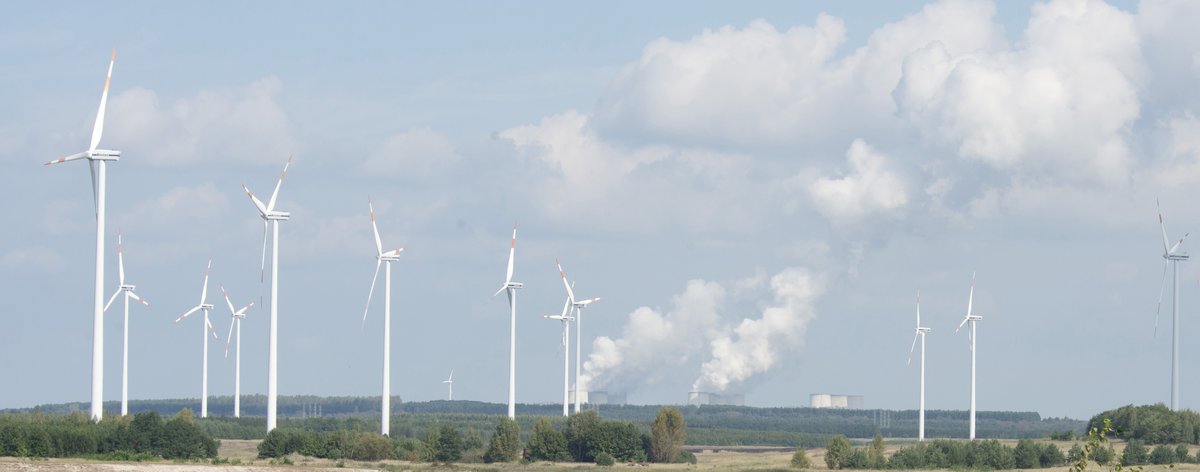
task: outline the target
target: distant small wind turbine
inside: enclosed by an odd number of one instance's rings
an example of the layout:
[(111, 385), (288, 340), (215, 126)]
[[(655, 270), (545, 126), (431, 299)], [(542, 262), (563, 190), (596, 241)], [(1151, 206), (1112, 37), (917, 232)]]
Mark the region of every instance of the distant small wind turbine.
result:
[(98, 149), (103, 132), (107, 99), (116, 53), (114, 48), (111, 57), (88, 150), (44, 163), (50, 165), (81, 159), (87, 159), (91, 173), (96, 213), (96, 254), (93, 317), (93, 338), (90, 418), (94, 421), (101, 421), (103, 414), (103, 402), (104, 332), (103, 315), (105, 222), (106, 206), (106, 161), (119, 161), (122, 151)]
[(389, 436), (390, 430), (390, 337), (391, 291), (391, 263), (399, 260), (400, 253), (404, 251), (403, 247), (384, 252), (377, 226), (372, 201), (368, 198), (370, 216), (377, 253), (377, 266), (373, 278), (362, 322), (364, 327), (374, 289), (377, 282), (380, 266), (386, 262), (384, 289), (385, 306), (384, 321), (383, 378), (383, 387), (381, 413), (381, 434)]
[(233, 338), (236, 324), (235, 379), (234, 410), (234, 417), (240, 417), (240, 341), (241, 323), (246, 315), (246, 311), (254, 305), (253, 301), (246, 305), (240, 309), (235, 309), (233, 304), (226, 290), (222, 285), (221, 289), (231, 314), (231, 323), (225, 351), (225, 357), (228, 358), (230, 343)]
[(278, 340), (277, 336), (278, 296), (279, 222), (290, 219), (290, 213), (274, 210), (280, 188), (292, 159), (290, 156), (280, 175), (278, 182), (269, 200), (265, 205), (243, 184), (243, 188), (255, 206), (264, 222), (262, 261), (260, 267), (260, 285), (265, 271), (267, 231), (269, 222), (271, 227), (272, 239), (272, 259), (271, 302), (269, 320), (268, 381), (266, 428), (268, 432), (276, 428), (277, 424), (277, 354)]
[(916, 313), (916, 325), (914, 339), (908, 357), (908, 363), (911, 364), (912, 357), (916, 344), (918, 338), (920, 338), (921, 345), (920, 374), (919, 426), (918, 437), (919, 442), (924, 440), (925, 426), (925, 338), (927, 334), (932, 329), (921, 326), (920, 317), (920, 291), (917, 292)]
[(577, 300), (574, 295), (572, 288), (572, 284), (568, 283), (563, 269), (560, 262), (556, 258), (556, 265), (557, 265), (565, 288), (568, 294), (568, 299), (575, 312), (574, 319), (576, 323), (576, 354), (575, 377), (575, 385), (574, 412), (580, 413), (582, 392), (580, 382), (581, 336), (582, 310), (591, 304), (600, 300), (600, 297), (583, 300)]
[(513, 282), (512, 278), (514, 269), (515, 245), (517, 226), (514, 222), (505, 283), (494, 295), (507, 291), (508, 300), (510, 308), (510, 358), (508, 402), (508, 418), (515, 418), (515, 368), (516, 316), (516, 290), (523, 288), (523, 283)]
[(192, 314), (198, 311), (202, 311), (204, 316), (203, 337), (202, 387), (201, 396), (201, 418), (208, 418), (208, 397), (207, 393), (208, 379), (208, 335), (210, 331), (214, 339), (219, 339), (209, 319), (209, 312), (214, 306), (206, 302), (207, 289), (209, 276), (211, 269), (211, 259), (210, 257), (205, 274), (201, 296), (199, 304), (181, 315), (181, 316), (174, 321), (177, 323)]
[(448, 379), (441, 382), (447, 384), (449, 389), (448, 394), (448, 401), (453, 401), (453, 370), (452, 370)]
[(974, 440), (976, 429), (976, 354), (977, 350), (976, 345), (977, 338), (976, 333), (976, 323), (984, 318), (981, 316), (975, 315), (972, 310), (973, 297), (973, 293), (975, 282), (975, 274), (973, 271), (971, 286), (969, 294), (967, 312), (962, 322), (958, 326), (955, 331), (957, 333), (965, 324), (970, 323), (968, 334), (971, 357), (971, 385), (970, 408), (969, 439)]
[(123, 249), (120, 232), (118, 238), (118, 259), (119, 287), (104, 307), (104, 312), (108, 309), (120, 294), (124, 292), (124, 312), (122, 378), (121, 411), (122, 416), (128, 415), (128, 339), (129, 317), (129, 298), (140, 302), (149, 307), (150, 303), (133, 292), (137, 286), (125, 283), (125, 273), (123, 263)]
[(560, 321), (562, 326), (562, 333), (561, 346), (564, 358), (563, 397), (563, 416), (569, 416), (569, 385), (570, 371), (569, 367), (571, 355), (570, 354), (569, 332), (570, 322), (574, 320), (574, 317), (570, 316), (571, 304), (569, 296), (560, 315), (544, 315), (543, 318)]
[(1178, 410), (1179, 384), (1179, 288), (1178, 269), (1178, 262), (1190, 260), (1187, 253), (1177, 251), (1190, 234), (1186, 233), (1178, 242), (1171, 246), (1169, 242), (1160, 205), (1156, 202), (1160, 227), (1162, 233), (1164, 252), (1162, 256), (1164, 260), (1162, 283), (1160, 285), (1160, 296), (1155, 321), (1155, 335), (1157, 330), (1159, 311), (1160, 313), (1166, 276), (1167, 264), (1170, 263), (1173, 272), (1172, 355), (1170, 408), (1174, 411)]

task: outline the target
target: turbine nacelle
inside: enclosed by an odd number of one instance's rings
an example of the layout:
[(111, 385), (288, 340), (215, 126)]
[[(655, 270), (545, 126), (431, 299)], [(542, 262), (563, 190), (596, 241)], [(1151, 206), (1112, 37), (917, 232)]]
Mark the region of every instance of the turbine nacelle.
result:
[(197, 307), (203, 310), (212, 310), (215, 306), (211, 304), (201, 304)]
[(135, 285), (127, 284), (123, 284), (117, 288), (121, 291), (130, 292), (135, 291), (136, 287)]
[(1191, 257), (1186, 253), (1165, 253), (1162, 257), (1169, 261), (1187, 261)]

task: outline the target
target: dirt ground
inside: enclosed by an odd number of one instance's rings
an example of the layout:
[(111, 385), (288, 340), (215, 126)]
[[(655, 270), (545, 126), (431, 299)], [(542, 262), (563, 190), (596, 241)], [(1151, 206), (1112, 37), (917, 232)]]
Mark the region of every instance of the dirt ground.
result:
[[(219, 457), (230, 462), (218, 465), (202, 462), (183, 463), (167, 461), (142, 463), (132, 462), (103, 462), (73, 459), (34, 460), (10, 458), (0, 458), (0, 472), (284, 472), (290, 469), (301, 469), (305, 472), (368, 471), (400, 472), (405, 471), (500, 471), (537, 470), (549, 472), (596, 469), (596, 465), (567, 463), (499, 464), (456, 464), (452, 466), (434, 466), (429, 464), (392, 461), (365, 463), (345, 461), (340, 468), (337, 461), (296, 456), (291, 458), (293, 464), (286, 465), (256, 458), (258, 440), (222, 440)], [(723, 448), (688, 448), (696, 451), (698, 464), (615, 465), (611, 470), (632, 469), (685, 470), (710, 471), (787, 470), (793, 452), (785, 448)], [(1174, 466), (1145, 466), (1144, 471), (1200, 472), (1200, 464), (1183, 464)], [(824, 469), (824, 447), (807, 450), (814, 469)], [(888, 442), (885, 450), (888, 455), (913, 441)], [(1061, 450), (1071, 448), (1072, 442), (1055, 442)], [(1067, 472), (1067, 467), (1038, 470), (1044, 472)], [(1117, 441), (1114, 445), (1118, 453), (1123, 449), (1123, 444)], [(1109, 468), (1095, 467), (1095, 471), (1107, 471)]]

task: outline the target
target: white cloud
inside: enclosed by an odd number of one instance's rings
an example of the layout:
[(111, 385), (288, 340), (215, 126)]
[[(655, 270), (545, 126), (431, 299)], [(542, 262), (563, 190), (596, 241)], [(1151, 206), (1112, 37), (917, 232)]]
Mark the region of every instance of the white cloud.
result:
[(428, 178), (442, 171), (453, 168), (461, 159), (454, 146), (444, 135), (429, 128), (416, 128), (388, 137), (363, 163), (361, 169), (369, 175), (391, 178), (412, 179)]
[(165, 103), (154, 90), (140, 87), (131, 88), (112, 97), (108, 112), (105, 142), (118, 143), (126, 155), (150, 164), (164, 166), (190, 164), (205, 161), (226, 161), (274, 163), (286, 155), (299, 151), (301, 147), (288, 114), (279, 102), (282, 83), (278, 77), (264, 77), (238, 90), (204, 90), (191, 97), (172, 99)]
[(161, 231), (165, 228), (172, 228), (173, 232), (180, 228), (189, 228), (197, 224), (204, 224), (218, 219), (225, 214), (229, 206), (228, 195), (233, 193), (233, 188), (221, 192), (214, 184), (201, 184), (174, 187), (160, 195), (140, 202), (128, 210), (113, 210), (113, 217), (118, 227), (146, 229), (152, 231)]
[(850, 168), (849, 172), (843, 178), (819, 178), (812, 182), (809, 191), (816, 210), (835, 222), (854, 221), (875, 213), (894, 213), (905, 208), (909, 201), (907, 186), (901, 177), (888, 169), (888, 158), (875, 150), (860, 139), (852, 143), (846, 155)]

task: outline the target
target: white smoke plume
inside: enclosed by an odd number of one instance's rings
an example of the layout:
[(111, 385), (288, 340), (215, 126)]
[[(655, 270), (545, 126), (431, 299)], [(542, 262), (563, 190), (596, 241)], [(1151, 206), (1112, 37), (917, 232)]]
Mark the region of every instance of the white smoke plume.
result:
[(711, 341), (711, 358), (702, 365), (700, 377), (693, 384), (692, 391), (723, 392), (730, 386), (744, 381), (754, 375), (768, 371), (777, 363), (785, 352), (802, 345), (807, 325), (815, 316), (813, 304), (823, 291), (823, 284), (806, 270), (791, 268), (772, 276), (770, 284), (775, 299), (773, 304), (765, 308), (759, 319), (744, 319), (732, 331)]
[(585, 390), (600, 390), (613, 386), (626, 389), (663, 382), (667, 373), (700, 369), (701, 374), (692, 388), (718, 392), (772, 368), (786, 351), (802, 345), (806, 325), (816, 314), (811, 305), (823, 290), (820, 280), (804, 269), (788, 268), (770, 278), (770, 289), (773, 297), (759, 319), (743, 319), (735, 323), (726, 322), (721, 313), (727, 310), (728, 299), (747, 293), (758, 292), (768, 279), (762, 274), (725, 284), (700, 280), (689, 280), (684, 291), (673, 298), (670, 310), (664, 312), (648, 307), (641, 307), (630, 313), (620, 338), (613, 339), (603, 335), (595, 339), (581, 378), (580, 387)]

